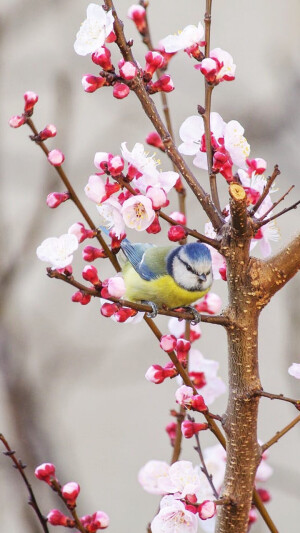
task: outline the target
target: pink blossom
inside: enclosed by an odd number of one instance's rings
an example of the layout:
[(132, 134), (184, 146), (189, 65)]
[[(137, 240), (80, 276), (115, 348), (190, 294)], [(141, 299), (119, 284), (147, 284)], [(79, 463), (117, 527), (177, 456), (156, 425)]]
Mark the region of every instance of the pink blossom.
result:
[(199, 505), (198, 509), (198, 513), (201, 520), (204, 520), (212, 518), (216, 513), (216, 505), (214, 501), (209, 500), (205, 500)]
[(77, 222), (70, 226), (68, 230), (68, 234), (73, 235), (75, 235), (79, 243), (83, 242), (84, 240), (88, 238), (92, 238), (95, 236), (95, 232), (93, 230), (87, 229), (85, 227), (83, 223), (79, 222)]
[(216, 375), (220, 364), (216, 361), (205, 359), (199, 350), (191, 349), (189, 356), (189, 373), (195, 372), (198, 373), (204, 373), (206, 383), (201, 389), (201, 394), (203, 397), (206, 405), (211, 405), (215, 399), (226, 392), (226, 386), (222, 379)]
[(64, 162), (65, 158), (64, 154), (59, 150), (58, 149), (54, 149), (49, 152), (47, 158), (50, 164), (54, 166), (60, 166)]
[(175, 339), (177, 338), (172, 335), (163, 335), (160, 340), (160, 347), (166, 352), (170, 352), (174, 350), (175, 349), (177, 340)]
[(169, 35), (165, 38), (160, 41), (160, 43), (164, 48), (167, 53), (173, 53), (182, 50), (188, 49), (194, 45), (203, 46), (204, 42), (204, 30), (203, 26), (200, 21), (197, 27), (193, 25), (189, 25), (182, 30), (179, 34), (175, 35)]
[(82, 276), (84, 280), (88, 281), (94, 285), (94, 286), (98, 286), (100, 283), (97, 270), (93, 265), (86, 265), (83, 270), (82, 272)]
[(119, 69), (120, 75), (123, 79), (127, 80), (131, 80), (136, 77), (137, 73), (137, 69), (136, 65), (133, 63), (134, 62), (121, 60), (119, 63)]
[(133, 196), (124, 202), (121, 211), (122, 216), (125, 223), (127, 227), (135, 229), (138, 231), (142, 231), (146, 229), (153, 221), (155, 217), (155, 213), (152, 207), (152, 203), (150, 199), (142, 195)]
[(55, 478), (55, 466), (51, 463), (44, 463), (35, 468), (35, 475), (37, 479), (42, 480), (49, 484), (50, 484), (51, 480), (51, 478)]
[(38, 258), (42, 261), (48, 262), (52, 265), (52, 269), (63, 268), (71, 264), (73, 257), (73, 252), (78, 249), (78, 241), (75, 235), (69, 234), (65, 234), (58, 238), (52, 237), (44, 240), (41, 244), (36, 251)]
[(185, 229), (180, 225), (173, 225), (175, 226), (171, 226), (168, 231), (168, 239), (173, 242), (177, 242), (181, 240), (185, 239), (185, 238), (187, 234)]
[(101, 511), (97, 511), (92, 515), (86, 515), (81, 517), (80, 520), (85, 529), (88, 533), (94, 533), (98, 530), (107, 528), (109, 524), (109, 518), (107, 514), (105, 512)]
[(146, 11), (144, 7), (143, 6), (134, 4), (129, 9), (127, 13), (128, 18), (132, 20), (136, 25), (137, 28), (140, 33), (143, 33), (146, 28), (146, 24), (145, 20), (146, 16)]
[(110, 296), (117, 298), (121, 298), (125, 295), (126, 289), (123, 277), (121, 276), (116, 275), (116, 276), (109, 278), (107, 284), (107, 289)]
[(95, 64), (100, 66), (104, 70), (108, 71), (112, 69), (111, 57), (111, 53), (107, 47), (103, 46), (96, 50), (92, 55), (92, 60)]
[(94, 164), (99, 171), (101, 171), (97, 174), (105, 174), (105, 173), (109, 158), (114, 156), (112, 154), (105, 152), (97, 152), (95, 155), (94, 160)]
[(289, 374), (297, 379), (300, 379), (300, 364), (296, 363), (294, 363), (288, 368), (288, 372)]
[(164, 490), (161, 489), (161, 484), (164, 478), (168, 478), (170, 468), (169, 464), (163, 461), (151, 460), (144, 465), (140, 470), (138, 474), (138, 480), (144, 490), (152, 494), (165, 494)]
[(193, 390), (192, 388), (185, 385), (183, 385), (177, 389), (175, 393), (176, 402), (180, 405), (187, 406), (185, 405), (190, 405), (191, 401), (191, 399), (194, 395)]
[(163, 67), (165, 62), (164, 58), (159, 52), (153, 51), (149, 51), (145, 56), (146, 61), (146, 65), (144, 71), (152, 77), (155, 71)]
[(73, 528), (75, 524), (74, 520), (66, 516), (58, 510), (57, 509), (53, 509), (47, 514), (47, 519), (50, 524), (54, 526), (61, 526)]
[(160, 384), (167, 378), (176, 376), (178, 372), (177, 371), (172, 362), (169, 362), (163, 367), (157, 364), (150, 366), (145, 375), (145, 378), (149, 381), (155, 384)]
[(62, 491), (62, 495), (66, 501), (68, 505), (72, 507), (76, 505), (76, 500), (78, 496), (80, 491), (80, 487), (78, 483), (76, 482), (69, 482), (63, 486), (61, 490)]
[(208, 424), (206, 423), (199, 423), (193, 422), (189, 420), (184, 420), (181, 425), (181, 429), (182, 433), (185, 438), (191, 438), (200, 431), (208, 429)]
[(46, 200), (47, 205), (51, 208), (55, 208), (59, 206), (62, 203), (66, 201), (70, 198), (70, 194), (67, 192), (63, 193), (53, 192), (51, 193), (49, 193)]
[(152, 203), (153, 209), (157, 210), (163, 207), (166, 207), (169, 203), (167, 196), (163, 188), (148, 186), (146, 193), (146, 197), (150, 199)]
[(38, 96), (35, 92), (31, 91), (28, 91), (24, 93), (25, 106), (24, 109), (25, 113), (27, 113), (32, 110), (34, 106), (37, 102), (39, 97)]
[(150, 145), (160, 149), (160, 150), (165, 151), (165, 148), (161, 138), (157, 132), (150, 132), (146, 138), (146, 142)]
[(108, 157), (107, 167), (110, 174), (114, 177), (119, 176), (122, 172), (124, 168), (124, 162), (122, 158), (119, 155), (113, 156), (110, 153)]
[(106, 84), (106, 80), (104, 77), (91, 75), (92, 74), (87, 74), (82, 77), (82, 85), (85, 92), (92, 93)]
[(128, 96), (128, 95), (130, 91), (129, 87), (123, 83), (121, 83), (117, 82), (113, 87), (113, 96), (118, 99), (122, 99)]
[(169, 215), (170, 217), (171, 218), (179, 224), (184, 225), (186, 225), (186, 217), (183, 212), (174, 211)]
[(166, 74), (164, 74), (155, 82), (149, 82), (148, 86), (147, 86), (150, 93), (161, 92), (165, 92), (167, 93), (173, 91), (175, 87), (174, 86), (173, 82), (170, 76)]
[(205, 295), (205, 297), (201, 300), (195, 304), (196, 308), (200, 313), (202, 312), (207, 313), (212, 315), (217, 314), (221, 311), (222, 305), (222, 300), (217, 294), (210, 292)]
[(43, 141), (48, 139), (49, 138), (56, 136), (57, 132), (56, 126), (52, 124), (48, 124), (38, 135), (39, 139)]
[(87, 197), (94, 202), (98, 204), (99, 204), (106, 199), (107, 199), (106, 189), (105, 188), (105, 184), (101, 178), (101, 177), (95, 174), (89, 177), (88, 182), (84, 189), (84, 191)]
[(101, 219), (103, 225), (111, 230), (117, 238), (121, 238), (125, 233), (125, 226), (123, 218), (121, 211), (122, 209), (120, 203), (114, 198), (109, 198), (103, 202), (99, 205), (97, 205), (97, 209), (100, 215)]
[(19, 115), (15, 115), (10, 118), (9, 123), (10, 127), (17, 128), (23, 125), (26, 121), (26, 117), (23, 115), (17, 116)]
[(158, 514), (154, 518), (151, 523), (151, 529), (152, 533), (165, 533), (169, 532), (178, 533), (196, 533), (198, 528), (198, 520), (196, 515), (187, 510), (182, 502), (174, 498), (164, 497), (161, 502), (161, 508)]
[(201, 479), (198, 468), (193, 466), (193, 464), (189, 461), (177, 461), (171, 465), (169, 472), (169, 479), (165, 479), (161, 484), (167, 489), (167, 492), (175, 494), (179, 492), (183, 498), (188, 494), (192, 494), (197, 493), (201, 486)]
[(113, 24), (114, 20), (111, 10), (107, 12), (99, 5), (91, 3), (87, 8), (87, 18), (82, 24), (76, 36), (76, 40), (74, 44), (75, 52), (80, 55), (84, 55), (91, 54), (104, 45), (105, 40), (108, 38), (113, 31)]
[(209, 58), (203, 59), (200, 65), (196, 65), (195, 68), (201, 71), (204, 75), (208, 82), (216, 84), (223, 81), (231, 81), (235, 79), (235, 74), (236, 66), (233, 62), (233, 58), (229, 53), (225, 51), (220, 48), (216, 48), (211, 50)]

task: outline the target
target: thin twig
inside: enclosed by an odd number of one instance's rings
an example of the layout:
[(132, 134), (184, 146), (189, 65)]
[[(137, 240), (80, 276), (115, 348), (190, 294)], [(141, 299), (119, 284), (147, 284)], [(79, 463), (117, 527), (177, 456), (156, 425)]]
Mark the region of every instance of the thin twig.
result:
[(276, 432), (276, 434), (268, 441), (261, 447), (262, 451), (263, 452), (267, 450), (269, 448), (274, 444), (278, 442), (278, 440), (282, 437), (300, 421), (300, 415), (298, 415), (295, 419), (286, 426), (280, 431)]
[(258, 217), (258, 221), (260, 221), (264, 219), (270, 212), (275, 209), (277, 205), (285, 199), (285, 198), (291, 191), (295, 186), (296, 185), (292, 185), (288, 190), (278, 201), (274, 202), (270, 208), (259, 218)]
[(260, 197), (254, 206), (249, 213), (250, 217), (251, 215), (252, 217), (259, 208), (265, 199), (269, 192), (272, 185), (276, 178), (280, 175), (280, 171), (278, 165), (275, 165), (274, 168), (272, 175), (270, 176), (269, 177), (262, 193)]
[(15, 456), (15, 452), (11, 449), (8, 443), (3, 434), (0, 434), (0, 439), (6, 448), (7, 452), (2, 452), (6, 455), (14, 462), (14, 466), (20, 474), (26, 486), (29, 493), (29, 499), (28, 503), (34, 510), (43, 529), (44, 533), (50, 533), (47, 525), (47, 518), (43, 516), (38, 505), (31, 486), (24, 472), (25, 465), (20, 461), (22, 460), (17, 460)]
[[(55, 166), (54, 168), (59, 175), (61, 179), (66, 187), (70, 195), (71, 200), (72, 200), (92, 230), (95, 231), (97, 239), (117, 271), (120, 271), (121, 269), (116, 258), (106, 243), (102, 236), (100, 231), (93, 222), (80, 200), (75, 191), (63, 169), (62, 166)], [(35, 126), (32, 120), (29, 117), (26, 122), (32, 131), (34, 135), (38, 135), (38, 131)], [(49, 152), (49, 151), (44, 142), (40, 141), (35, 141), (37, 145), (39, 145), (47, 157)]]
[(298, 205), (300, 204), (300, 200), (299, 200), (289, 207), (288, 207), (271, 217), (262, 221), (257, 221), (259, 222), (254, 223), (254, 227), (259, 228), (265, 225), (271, 221), (276, 219), (286, 213), (292, 210), (293, 209), (297, 209)]
[(62, 493), (60, 484), (54, 479), (52, 479), (51, 482), (51, 487), (59, 496), (64, 503), (74, 520), (77, 529), (82, 533), (87, 533), (86, 529), (81, 522), (76, 511), (76, 508), (68, 505), (67, 502), (63, 496)]
[[(202, 451), (200, 443), (199, 435), (196, 432), (195, 437), (197, 445), (194, 448), (197, 452), (199, 456), (201, 464), (201, 470), (206, 477), (208, 481), (213, 493), (215, 498), (218, 499), (219, 495), (215, 487), (213, 481), (213, 477), (211, 473), (210, 475), (207, 469)], [(194, 418), (189, 416), (188, 418), (192, 421), (194, 421)]]
[(263, 391), (255, 391), (252, 395), (252, 396), (265, 397), (270, 399), (273, 400), (275, 399), (280, 400), (291, 403), (297, 407), (298, 405), (300, 408), (300, 400), (296, 400), (291, 398), (286, 397), (282, 394), (276, 394), (270, 393)]

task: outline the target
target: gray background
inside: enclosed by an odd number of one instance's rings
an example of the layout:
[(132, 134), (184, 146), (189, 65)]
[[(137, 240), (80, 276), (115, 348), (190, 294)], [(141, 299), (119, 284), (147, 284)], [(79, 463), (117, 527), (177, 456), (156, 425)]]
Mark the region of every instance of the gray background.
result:
[[(111, 516), (111, 533), (143, 531), (157, 508), (157, 498), (144, 493), (136, 481), (138, 469), (151, 458), (169, 460), (172, 453), (163, 429), (170, 420), (168, 412), (174, 405), (174, 382), (157, 387), (145, 381), (144, 374), (151, 363), (165, 363), (166, 359), (145, 325), (118, 325), (99, 316), (99, 304), (95, 301), (84, 307), (71, 303), (71, 288), (46, 277), (44, 265), (35, 258), (35, 248), (45, 237), (63, 234), (71, 224), (80, 218), (70, 203), (53, 212), (45, 204), (46, 194), (52, 190), (63, 190), (40, 150), (29, 142), (27, 129), (12, 130), (6, 125), (10, 116), (22, 111), (22, 95), (27, 90), (34, 90), (41, 96), (34, 115), (38, 129), (51, 122), (57, 125), (59, 134), (47, 146), (62, 149), (66, 156), (65, 169), (95, 220), (97, 212), (84, 196), (83, 188), (94, 169), (93, 158), (96, 151), (118, 152), (120, 143), (126, 140), (130, 149), (135, 142), (142, 142), (152, 127), (143, 115), (133, 94), (123, 101), (113, 100), (110, 89), (103, 89), (91, 95), (84, 93), (81, 86), (81, 75), (98, 71), (88, 58), (78, 57), (73, 50), (73, 43), (80, 24), (84, 20), (87, 3), (61, 0), (1, 0), (0, 104), (1, 108), (1, 299), (0, 428), (28, 466), (28, 473), (45, 513), (58, 504), (44, 485), (35, 480), (31, 470), (39, 463), (50, 460), (56, 464), (60, 481), (77, 480), (81, 486), (79, 514), (87, 514), (101, 508)], [(284, 206), (299, 198), (298, 164), (300, 124), (299, 119), (299, 2), (230, 0), (213, 4), (212, 47), (220, 46), (232, 54), (237, 65), (237, 81), (219, 86), (213, 96), (213, 110), (220, 112), (226, 122), (236, 118), (244, 126), (253, 157), (265, 157), (270, 171), (276, 162), (282, 170), (277, 198), (292, 184), (297, 185)], [(260, 370), (264, 390), (299, 397), (299, 382), (287, 375), (287, 368), (294, 361), (300, 362), (299, 343), (299, 276), (276, 296), (260, 318)], [(299, 531), (299, 427), (295, 429), (271, 450), (269, 461), (275, 473), (266, 485), (274, 498), (268, 507), (279, 531)], [(0, 530), (26, 533), (40, 530), (27, 506), (25, 489), (6, 458), (2, 457), (0, 464)], [(203, 103), (203, 86), (199, 73), (192, 68), (194, 62), (181, 53), (172, 62), (170, 69), (176, 88), (169, 98), (177, 140), (179, 127), (185, 118), (195, 113), (197, 104)], [(205, 2), (153, 1), (149, 10), (154, 42), (190, 23), (197, 23), (203, 16)], [(296, 415), (292, 407), (264, 399), (261, 403), (259, 435), (264, 442)], [(203, 338), (196, 344), (206, 357), (219, 360), (221, 375), (226, 376), (226, 334), (219, 328), (203, 324)], [(127, 25), (126, 36), (135, 38), (134, 53), (142, 65), (145, 52), (132, 22), (125, 19), (130, 2), (123, 0), (115, 3)], [(282, 238), (274, 252), (294, 235), (299, 227), (299, 213), (294, 211), (279, 220)], [(190, 225), (202, 229), (206, 219), (189, 193)], [(197, 462), (191, 443), (186, 441), (183, 456)], [(214, 288), (226, 300), (226, 288), (224, 282), (216, 282)], [(223, 398), (214, 405), (214, 411), (223, 413), (226, 403)], [(98, 267), (103, 279), (110, 273), (104, 261)], [(267, 531), (261, 520), (252, 528), (255, 533)], [(79, 277), (83, 264), (79, 253), (75, 263)], [(166, 319), (158, 319), (159, 326), (166, 332)], [(214, 440), (205, 434), (203, 444), (214, 444)], [(172, 168), (161, 156), (164, 171)], [(166, 227), (159, 238), (166, 242)], [(199, 179), (206, 183), (205, 173), (199, 173)]]

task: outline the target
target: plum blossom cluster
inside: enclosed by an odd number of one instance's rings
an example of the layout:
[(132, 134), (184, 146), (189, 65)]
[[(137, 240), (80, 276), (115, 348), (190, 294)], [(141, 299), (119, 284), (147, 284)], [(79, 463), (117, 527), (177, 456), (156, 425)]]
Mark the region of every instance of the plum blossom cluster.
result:
[[(153, 460), (146, 463), (139, 471), (138, 479), (144, 490), (152, 494), (158, 494), (162, 496), (160, 511), (153, 520), (151, 524), (152, 531), (157, 532), (165, 531), (168, 523), (170, 530), (179, 533), (197, 533), (199, 525), (205, 531), (213, 531), (217, 507), (215, 501), (215, 495), (220, 494), (224, 480), (226, 461), (226, 452), (220, 444), (203, 449), (204, 462), (208, 473), (212, 480), (215, 494), (206, 475), (199, 466), (194, 467), (190, 461), (178, 461), (170, 466), (165, 461)], [(272, 469), (267, 462), (267, 455), (263, 454), (262, 459), (257, 471), (255, 481), (259, 495), (264, 503), (270, 501), (271, 497), (269, 492), (261, 485), (272, 475)], [(257, 520), (257, 512), (253, 506), (249, 514), (249, 526)], [(208, 529), (202, 521), (209, 520), (211, 525)]]
[[(95, 4), (89, 4), (87, 11), (87, 17), (77, 34), (74, 46), (75, 52), (81, 55), (85, 55), (90, 54), (93, 63), (102, 68), (98, 76), (91, 74), (83, 75), (82, 82), (83, 87), (86, 92), (94, 92), (98, 89), (104, 86), (113, 86), (113, 96), (118, 99), (123, 99), (129, 95), (132, 80), (138, 76), (143, 80), (146, 90), (151, 94), (158, 92), (171, 92), (174, 88), (170, 75), (164, 74), (156, 81), (152, 82), (152, 76), (157, 70), (165, 67), (166, 63), (164, 55), (157, 51), (149, 51), (145, 57), (145, 67), (143, 68), (132, 61), (126, 61), (122, 58), (118, 63), (118, 74), (116, 68), (111, 61), (111, 53), (109, 49), (106, 45), (115, 41), (116, 38), (113, 25), (114, 19), (111, 11), (107, 11), (102, 7)], [(141, 19), (138, 12), (137, 16), (141, 22)], [(134, 10), (130, 10), (133, 17)]]
[(51, 463), (44, 463), (35, 468), (35, 476), (40, 480), (45, 482), (61, 497), (71, 516), (66, 515), (57, 509), (53, 509), (48, 513), (47, 518), (48, 522), (54, 526), (63, 526), (69, 528), (76, 528), (77, 531), (79, 526), (83, 526), (87, 533), (94, 533), (99, 530), (106, 529), (109, 524), (109, 517), (104, 511), (97, 511), (91, 515), (86, 515), (78, 518), (76, 513), (74, 512), (77, 505), (77, 501), (80, 491), (80, 487), (78, 483), (73, 481), (67, 483), (62, 486), (56, 476), (56, 471), (55, 466)]
[[(110, 229), (110, 237), (122, 240), (125, 236), (126, 227), (140, 231), (147, 230), (148, 233), (157, 233), (161, 230), (158, 218), (158, 211), (169, 204), (167, 196), (170, 190), (175, 187), (180, 175), (173, 171), (161, 172), (157, 169), (158, 164), (153, 157), (149, 157), (146, 153), (144, 147), (141, 143), (136, 143), (132, 150), (128, 150), (125, 141), (121, 146), (121, 152), (122, 156), (104, 152), (97, 152), (94, 159), (94, 163), (97, 169), (97, 173), (91, 175), (85, 188), (85, 192), (88, 198), (97, 204), (97, 208), (104, 226)], [(130, 183), (130, 190), (121, 190), (123, 183)], [(106, 174), (106, 181), (102, 178)]]

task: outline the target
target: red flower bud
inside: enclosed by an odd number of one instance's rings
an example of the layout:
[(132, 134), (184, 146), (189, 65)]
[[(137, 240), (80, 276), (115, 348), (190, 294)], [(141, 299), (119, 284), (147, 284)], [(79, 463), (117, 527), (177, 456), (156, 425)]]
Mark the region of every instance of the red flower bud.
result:
[(186, 233), (185, 229), (182, 226), (178, 225), (173, 225), (175, 226), (171, 226), (168, 231), (168, 237), (170, 241), (176, 242), (181, 240), (185, 238), (187, 234)]
[(128, 86), (122, 83), (117, 82), (113, 87), (113, 96), (118, 99), (122, 99), (128, 96), (130, 90)]
[(76, 500), (78, 496), (80, 491), (80, 487), (78, 483), (74, 482), (69, 482), (63, 486), (61, 490), (63, 498), (64, 498), (68, 506), (73, 507), (76, 505)]
[(46, 200), (47, 205), (51, 208), (55, 208), (59, 206), (62, 203), (68, 200), (70, 197), (69, 193), (67, 192), (63, 193), (53, 192), (51, 193), (49, 193)]
[(93, 53), (91, 57), (93, 62), (97, 65), (101, 66), (103, 69), (107, 71), (112, 70), (113, 67), (111, 61), (111, 53), (109, 49), (104, 46), (98, 50)]
[(35, 469), (35, 475), (37, 479), (42, 480), (49, 484), (50, 484), (52, 478), (56, 477), (55, 476), (55, 466), (51, 463), (43, 463)]
[(160, 136), (159, 135), (157, 132), (150, 132), (146, 138), (146, 142), (150, 145), (155, 147), (158, 148), (164, 152), (165, 152), (165, 148)]
[(98, 277), (98, 273), (96, 268), (95, 267), (91, 265), (86, 265), (88, 266), (85, 266), (82, 272), (82, 276), (85, 280), (90, 282), (91, 283), (95, 286), (97, 286), (101, 285), (101, 283)]
[(99, 249), (91, 246), (87, 246), (83, 249), (82, 253), (83, 259), (88, 262), (91, 262), (98, 258), (105, 258), (107, 257), (105, 252), (103, 249)]
[(57, 509), (53, 509), (48, 513), (47, 518), (48, 522), (52, 525), (57, 526), (71, 527), (71, 528), (75, 526), (75, 524), (74, 520), (66, 516), (58, 510)]
[(181, 425), (181, 429), (182, 433), (185, 438), (190, 438), (192, 437), (200, 431), (208, 429), (208, 424), (206, 423), (199, 423), (193, 422), (189, 420), (185, 420)]

